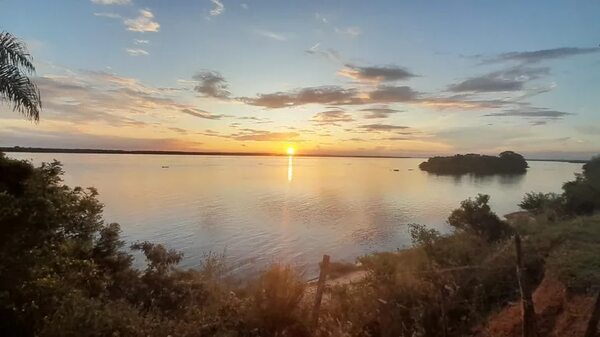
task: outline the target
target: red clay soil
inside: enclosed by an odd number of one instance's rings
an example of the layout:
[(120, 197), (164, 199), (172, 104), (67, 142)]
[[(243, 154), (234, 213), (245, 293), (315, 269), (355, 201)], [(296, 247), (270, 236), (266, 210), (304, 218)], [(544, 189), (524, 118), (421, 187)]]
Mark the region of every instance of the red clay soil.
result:
[[(569, 295), (562, 283), (547, 276), (533, 294), (536, 313), (536, 321), (540, 337), (583, 337), (594, 303), (593, 296)], [(521, 337), (521, 316), (520, 305), (516, 303), (491, 316), (487, 324), (475, 335), (479, 337)]]

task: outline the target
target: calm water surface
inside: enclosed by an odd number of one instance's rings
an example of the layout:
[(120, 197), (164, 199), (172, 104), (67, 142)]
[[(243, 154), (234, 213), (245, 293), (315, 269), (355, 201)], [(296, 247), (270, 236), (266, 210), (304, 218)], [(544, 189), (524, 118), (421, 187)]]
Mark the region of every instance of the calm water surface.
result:
[(274, 262), (292, 263), (304, 269), (308, 275), (313, 275), (322, 254), (330, 254), (333, 260), (353, 261), (358, 256), (375, 251), (395, 250), (410, 245), (406, 224), (421, 223), (443, 231), (449, 230), (445, 220), (452, 209), (456, 208), (461, 200), (482, 193), (490, 194), (492, 209), (501, 215), (518, 210), (517, 204), (525, 193), (530, 191), (559, 192), (563, 182), (573, 178), (573, 174), (580, 171), (581, 164), (549, 162), (530, 162), (529, 173), (519, 176), (462, 177), (438, 176), (420, 171), (417, 166), (424, 159), (403, 159), (276, 157), (194, 156), (80, 154), (45, 154), (11, 153), (12, 158), (31, 159), (35, 163), (56, 159), (62, 162), (66, 171), (65, 182), (72, 185), (97, 187), (104, 205), (106, 222), (120, 222), (126, 241), (147, 240), (164, 244), (185, 253), (183, 266), (196, 267), (205, 252), (224, 252), (237, 273), (245, 273), (259, 270)]

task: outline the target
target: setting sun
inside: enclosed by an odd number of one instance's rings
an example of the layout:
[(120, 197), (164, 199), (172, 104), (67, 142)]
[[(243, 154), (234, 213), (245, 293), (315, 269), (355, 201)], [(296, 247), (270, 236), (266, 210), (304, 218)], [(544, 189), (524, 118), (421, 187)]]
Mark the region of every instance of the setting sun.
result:
[(295, 148), (293, 147), (288, 147), (287, 150), (287, 154), (290, 155), (294, 155), (295, 151)]

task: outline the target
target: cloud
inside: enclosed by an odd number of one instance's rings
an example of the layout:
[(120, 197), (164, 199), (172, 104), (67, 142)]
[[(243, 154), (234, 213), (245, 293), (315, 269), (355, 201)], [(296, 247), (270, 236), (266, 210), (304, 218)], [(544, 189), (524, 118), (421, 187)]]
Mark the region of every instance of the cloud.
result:
[(124, 23), (129, 31), (140, 32), (158, 32), (161, 25), (152, 19), (154, 19), (154, 15), (150, 10), (146, 9), (139, 10), (139, 16), (136, 18), (132, 18), (124, 20)]
[(239, 120), (247, 120), (254, 121), (254, 124), (266, 124), (273, 123), (273, 121), (269, 119), (265, 118), (261, 118), (254, 116), (240, 116), (236, 118)]
[(180, 110), (182, 113), (201, 118), (206, 119), (216, 120), (220, 119), (226, 116), (221, 114), (219, 115), (215, 115), (203, 110), (192, 108), (184, 108)]
[(345, 122), (349, 122), (354, 121), (351, 115), (343, 110), (328, 110), (326, 111), (318, 112), (313, 116), (312, 121), (318, 124), (323, 125), (340, 125), (337, 123)]
[(286, 41), (287, 39), (286, 37), (281, 34), (270, 31), (264, 30), (255, 30), (255, 33), (261, 36), (265, 37), (278, 41)]
[(248, 8), (248, 4), (246, 3), (241, 3), (240, 5), (242, 8), (247, 10)]
[(491, 113), (483, 116), (490, 117), (520, 117), (541, 118), (556, 119), (571, 115), (574, 115), (571, 113), (564, 112), (542, 108), (533, 108), (521, 109), (514, 109), (501, 112)]
[(124, 5), (131, 4), (131, 0), (91, 0), (92, 3), (102, 5)]
[(225, 8), (221, 0), (209, 0), (212, 2), (213, 6), (213, 8), (209, 11), (210, 16), (218, 16), (222, 14), (225, 10)]
[(317, 12), (316, 14), (315, 12), (315, 18), (316, 20), (325, 24), (328, 24), (329, 22), (329, 21), (326, 17), (321, 14)]
[(297, 141), (297, 139), (300, 135), (296, 132), (274, 132), (261, 130), (247, 129), (243, 129), (242, 132), (231, 135), (228, 137), (239, 141), (288, 141), (293, 140)]
[(337, 86), (324, 86), (320, 87), (313, 87), (303, 88), (289, 92), (279, 92), (267, 94), (260, 94), (253, 98), (242, 97), (238, 99), (247, 104), (269, 108), (280, 108), (311, 104), (348, 105), (382, 103), (407, 102), (415, 100), (418, 93), (406, 86), (397, 87), (393, 86), (379, 86), (374, 90), (366, 92), (362, 92), (355, 88), (344, 88)]
[(516, 61), (524, 63), (537, 63), (545, 60), (560, 59), (580, 55), (600, 52), (600, 47), (590, 48), (563, 47), (561, 48), (547, 49), (534, 51), (518, 52), (510, 52), (501, 54), (493, 58), (484, 61), (484, 63), (492, 63), (510, 61)]
[(407, 102), (415, 99), (417, 95), (417, 92), (413, 91), (410, 87), (406, 86), (379, 86), (377, 89), (369, 93), (368, 103), (382, 103), (403, 102)]
[[(162, 123), (170, 115), (177, 114), (184, 109), (199, 112), (195, 107), (187, 104), (180, 103), (168, 95), (171, 91), (165, 91), (159, 88), (145, 86), (136, 79), (120, 76), (102, 71), (75, 71), (68, 69), (62, 74), (49, 74), (35, 79), (40, 90), (44, 95), (44, 120), (71, 122), (80, 125), (105, 123), (112, 126), (145, 125), (153, 121)], [(207, 112), (202, 112), (203, 118), (215, 119), (220, 118)], [(137, 118), (143, 116), (142, 120)]]
[(342, 62), (342, 58), (340, 54), (336, 50), (332, 49), (322, 50), (320, 48), (320, 43), (317, 43), (305, 51), (305, 52), (312, 55), (318, 55), (326, 58), (330, 60), (338, 62)]
[(315, 87), (303, 88), (294, 92), (279, 92), (267, 94), (260, 94), (255, 98), (241, 98), (242, 101), (248, 104), (270, 108), (278, 108), (295, 106), (314, 103), (327, 104), (347, 104), (355, 98), (357, 92), (353, 89), (346, 89), (336, 86), (327, 86), (323, 87)]
[(139, 45), (145, 44), (149, 44), (151, 42), (148, 40), (138, 39), (134, 39), (134, 44)]
[(356, 27), (350, 27), (340, 28), (336, 27), (335, 30), (335, 32), (339, 34), (348, 36), (353, 38), (358, 36), (362, 34), (362, 32), (360, 28)]
[(223, 99), (228, 98), (231, 94), (228, 90), (228, 86), (227, 82), (223, 76), (219, 72), (213, 71), (202, 71), (192, 76), (192, 79), (197, 82), (193, 90), (207, 97), (211, 97)]
[(388, 82), (408, 79), (416, 76), (407, 70), (397, 66), (385, 66), (381, 67), (373, 66), (361, 67), (350, 64), (346, 64), (344, 68), (338, 72), (339, 75), (353, 79), (358, 81), (379, 83), (377, 82)]
[(496, 92), (519, 91), (524, 90), (524, 85), (528, 82), (549, 74), (550, 71), (548, 67), (525, 67), (520, 66), (493, 72), (484, 75), (471, 78), (449, 86), (447, 90), (454, 92)]
[(364, 118), (369, 119), (378, 119), (387, 118), (392, 114), (401, 111), (389, 108), (366, 108), (364, 109), (359, 110), (362, 111), (367, 112), (369, 113), (364, 116)]
[(183, 134), (187, 134), (188, 132), (188, 130), (182, 128), (176, 127), (169, 127), (168, 129), (177, 133)]
[(114, 13), (104, 12), (96, 12), (92, 15), (99, 17), (104, 17), (112, 19), (122, 19), (122, 16), (118, 14)]
[(367, 125), (362, 125), (358, 127), (361, 129), (371, 132), (393, 131), (400, 130), (409, 129), (409, 127), (407, 126), (401, 126), (386, 124), (371, 124)]
[[(85, 132), (77, 129), (65, 128), (53, 128), (56, 130), (43, 130), (39, 128), (32, 129), (26, 128), (11, 127), (0, 130), (0, 139), (2, 139), (2, 145), (7, 146), (17, 145), (25, 147), (66, 148), (104, 149), (123, 150), (177, 150), (190, 149), (190, 142), (182, 140), (178, 138), (147, 138), (131, 136), (126, 137), (111, 135), (102, 135)], [(195, 142), (196, 146), (201, 143)]]
[(126, 48), (125, 50), (129, 55), (134, 56), (144, 56), (149, 55), (149, 51), (148, 53), (146, 50), (138, 48)]
[(397, 136), (393, 136), (391, 137), (387, 137), (382, 140), (386, 140), (399, 141), (414, 140), (414, 138), (408, 137)]

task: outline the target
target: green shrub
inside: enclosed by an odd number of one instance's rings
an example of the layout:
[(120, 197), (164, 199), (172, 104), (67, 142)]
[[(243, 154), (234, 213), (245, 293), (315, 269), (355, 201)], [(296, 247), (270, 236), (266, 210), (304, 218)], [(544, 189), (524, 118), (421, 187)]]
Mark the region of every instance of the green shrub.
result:
[(307, 334), (307, 330), (306, 321), (301, 319), (300, 305), (305, 289), (305, 282), (301, 279), (301, 275), (296, 272), (291, 266), (287, 266), (276, 264), (262, 274), (256, 283), (251, 285), (252, 290), (252, 305), (249, 315), (255, 325), (264, 336), (278, 336), (284, 334), (303, 335)]
[(563, 185), (565, 203), (565, 207), (567, 211), (573, 214), (591, 214), (599, 210), (600, 210), (600, 155), (592, 159), (583, 166), (583, 173), (576, 175), (576, 180), (568, 182)]
[(473, 200), (469, 199), (462, 201), (460, 207), (452, 212), (448, 219), (448, 223), (455, 228), (459, 230), (470, 232), (485, 238), (490, 241), (496, 241), (505, 237), (512, 232), (510, 227), (507, 223), (503, 221), (493, 212), (488, 204), (490, 198), (488, 195), (480, 194)]

